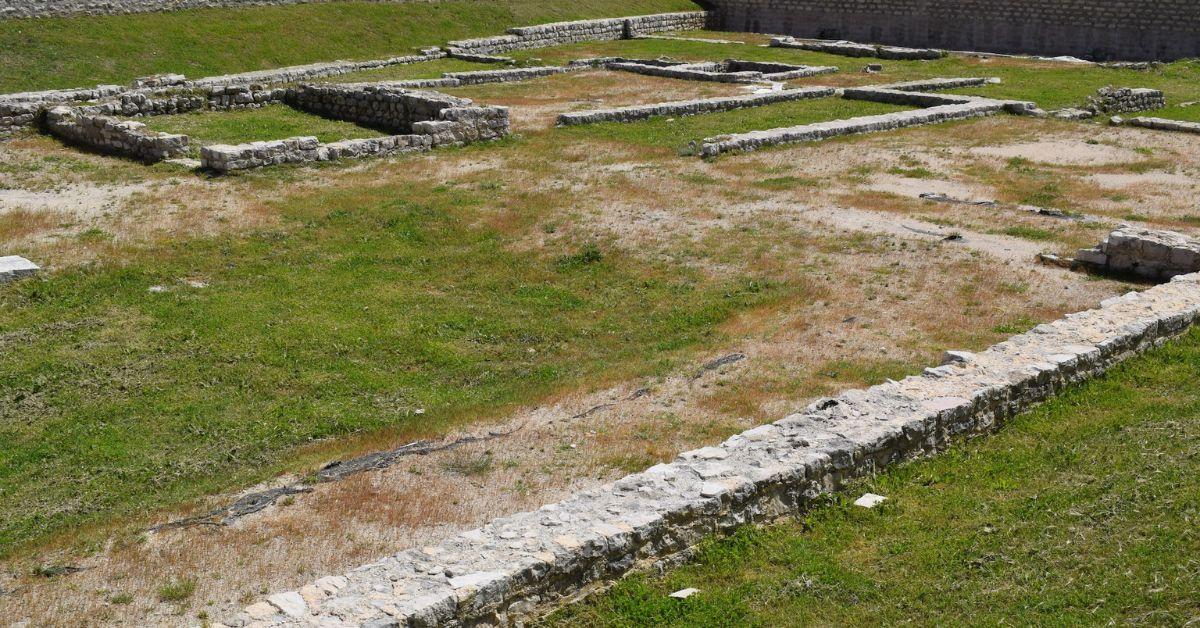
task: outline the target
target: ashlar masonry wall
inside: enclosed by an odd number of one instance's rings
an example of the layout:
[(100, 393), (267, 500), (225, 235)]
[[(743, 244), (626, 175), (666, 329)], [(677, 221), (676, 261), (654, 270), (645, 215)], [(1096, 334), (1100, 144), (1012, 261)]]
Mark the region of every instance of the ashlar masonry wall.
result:
[(801, 37), (949, 49), (1051, 55), (1071, 55), (1099, 60), (1165, 60), (1200, 56), (1200, 2), (1191, 0), (729, 0), (707, 0), (715, 29), (760, 32)]

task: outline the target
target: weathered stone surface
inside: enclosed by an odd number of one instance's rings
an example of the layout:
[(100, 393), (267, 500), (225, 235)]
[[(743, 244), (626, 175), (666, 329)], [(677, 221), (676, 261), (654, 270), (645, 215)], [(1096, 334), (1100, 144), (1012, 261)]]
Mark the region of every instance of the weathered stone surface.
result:
[[(704, 139), (699, 155), (707, 158), (734, 151), (746, 152), (773, 145), (823, 140), (838, 136), (886, 131), (921, 125), (933, 124), (996, 114), (1006, 107), (1003, 101), (981, 99), (961, 104), (949, 104), (915, 110), (868, 116), (723, 136)], [(901, 94), (912, 95), (906, 92), (895, 92)]]
[(46, 113), (46, 128), (53, 134), (73, 143), (107, 153), (127, 156), (148, 161), (156, 161), (186, 155), (190, 139), (185, 135), (160, 133), (146, 130), (143, 123), (118, 120), (110, 117), (86, 114), (75, 108), (60, 106), (52, 109)]
[(1160, 280), (1200, 271), (1200, 240), (1172, 231), (1123, 227), (1108, 235), (1097, 247), (1080, 250), (1076, 255), (1076, 262), (1102, 272), (1129, 275), (1155, 280)]
[(1174, 120), (1151, 117), (1135, 117), (1127, 121), (1131, 125), (1158, 130), (1182, 132), (1193, 133), (1200, 133), (1200, 123)]
[(772, 47), (794, 48), (859, 58), (868, 57), (892, 60), (930, 60), (944, 58), (948, 53), (942, 50), (928, 48), (920, 49), (892, 46), (869, 45), (846, 41), (804, 41), (789, 36), (785, 37), (773, 37), (768, 44)]
[(531, 512), (505, 517), (432, 546), (407, 550), (348, 572), (337, 589), (313, 585), (326, 592), (301, 618), (278, 614), (259, 620), (247, 613), (231, 619), (259, 625), (351, 626), (383, 621), (402, 626), (457, 625), (515, 625), (632, 571), (684, 554), (708, 535), (730, 533), (742, 524), (764, 522), (805, 509), (821, 493), (838, 489), (848, 480), (905, 459), (936, 452), (978, 434), (992, 432), (1014, 415), (1074, 384), (1105, 372), (1109, 367), (1186, 331), (1200, 316), (1200, 275), (1188, 275), (1149, 290), (1105, 301), (1101, 307), (1046, 324), (926, 373), (816, 402), (800, 412), (732, 437), (720, 445), (681, 454), (678, 459)]
[(454, 97), (431, 91), (420, 91), (396, 88), (385, 84), (303, 84), (287, 90), (283, 100), (294, 108), (328, 118), (348, 121), (395, 133), (409, 133), (416, 122), (439, 119), (441, 112), (452, 107), (462, 107), (471, 105), (470, 99)]
[(658, 103), (647, 105), (639, 105), (610, 109), (593, 110), (565, 113), (558, 116), (558, 125), (565, 126), (603, 122), (629, 122), (659, 116), (686, 116), (738, 109), (806, 99), (830, 97), (834, 95), (836, 90), (829, 87), (809, 87), (796, 89), (773, 91), (767, 93)]
[(0, 258), (0, 284), (35, 275), (40, 269), (38, 266), (26, 258), (18, 256), (4, 256)]

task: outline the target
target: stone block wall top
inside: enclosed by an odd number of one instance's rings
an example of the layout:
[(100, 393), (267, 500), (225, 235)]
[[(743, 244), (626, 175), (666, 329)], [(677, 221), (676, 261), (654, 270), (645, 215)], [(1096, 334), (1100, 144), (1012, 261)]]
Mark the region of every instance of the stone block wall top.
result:
[(1097, 247), (1080, 250), (1076, 255), (1076, 262), (1098, 271), (1123, 275), (1130, 275), (1152, 280), (1162, 280), (1181, 275), (1200, 272), (1200, 241), (1178, 232), (1130, 227), (1123, 227), (1109, 234)]
[(0, 284), (31, 276), (37, 273), (40, 269), (38, 266), (26, 258), (18, 256), (2, 256), (0, 259)]

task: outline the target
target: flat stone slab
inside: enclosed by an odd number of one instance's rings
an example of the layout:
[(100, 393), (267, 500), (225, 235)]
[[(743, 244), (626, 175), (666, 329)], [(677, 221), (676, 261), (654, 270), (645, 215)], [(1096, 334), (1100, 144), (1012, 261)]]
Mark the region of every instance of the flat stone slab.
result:
[(38, 266), (26, 258), (18, 256), (5, 256), (0, 258), (0, 284), (35, 275), (40, 269)]
[(1200, 134), (1200, 122), (1191, 122), (1152, 117), (1137, 117), (1127, 120), (1130, 125), (1157, 130), (1192, 133)]
[(732, 437), (719, 445), (681, 454), (677, 459), (530, 512), (503, 517), (430, 546), (406, 550), (338, 576), (322, 578), (296, 592), (273, 595), (229, 620), (232, 624), (256, 626), (355, 626), (518, 625), (635, 570), (670, 564), (707, 537), (731, 533), (744, 524), (766, 522), (807, 509), (821, 493), (840, 489), (847, 481), (909, 458), (927, 455), (997, 429), (1015, 415), (1081, 381), (1098, 376), (1116, 364), (1185, 332), (1200, 319), (1200, 275), (1192, 274), (1141, 292), (1106, 300), (1097, 308), (1045, 324), (977, 353), (953, 352), (947, 363), (915, 376), (821, 400), (796, 413)]

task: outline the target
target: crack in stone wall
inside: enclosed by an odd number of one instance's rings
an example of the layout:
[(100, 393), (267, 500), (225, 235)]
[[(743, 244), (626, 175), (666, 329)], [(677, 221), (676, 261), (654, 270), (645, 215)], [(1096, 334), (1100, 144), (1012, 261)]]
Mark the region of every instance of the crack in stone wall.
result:
[(1013, 337), (979, 353), (948, 351), (945, 363), (915, 376), (819, 401), (772, 424), (754, 428), (714, 446), (683, 453), (676, 460), (527, 513), (502, 518), (429, 547), (407, 550), (337, 576), (325, 577), (296, 591), (274, 594), (227, 621), (227, 625), (274, 626), (413, 626), (474, 624), (517, 625), (604, 586), (630, 571), (668, 564), (686, 556), (702, 539), (805, 510), (822, 493), (839, 489), (848, 480), (913, 457), (927, 455), (1002, 427), (1007, 420), (1074, 384), (1098, 376), (1116, 364), (1186, 332), (1200, 317), (1200, 275), (1192, 274), (1153, 288), (1104, 301), (1098, 309), (1077, 313)]

